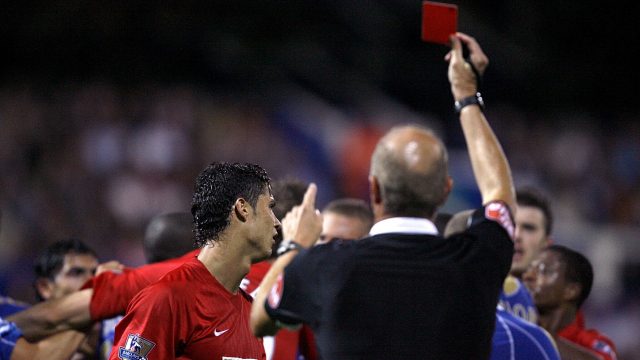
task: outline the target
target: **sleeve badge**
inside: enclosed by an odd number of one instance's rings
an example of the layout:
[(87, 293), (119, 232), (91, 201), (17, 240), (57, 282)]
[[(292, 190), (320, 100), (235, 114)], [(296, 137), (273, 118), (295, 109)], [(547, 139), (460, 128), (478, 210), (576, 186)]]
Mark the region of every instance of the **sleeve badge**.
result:
[(129, 334), (126, 342), (124, 347), (119, 347), (118, 355), (119, 359), (128, 360), (146, 360), (148, 355), (155, 346), (156, 344), (149, 340), (144, 338), (137, 334)]

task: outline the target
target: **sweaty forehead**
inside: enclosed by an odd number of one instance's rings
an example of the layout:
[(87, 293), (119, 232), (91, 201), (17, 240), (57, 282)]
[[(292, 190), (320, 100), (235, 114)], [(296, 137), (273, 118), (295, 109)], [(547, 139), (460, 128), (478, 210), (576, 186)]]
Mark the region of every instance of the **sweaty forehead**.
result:
[(558, 263), (562, 264), (563, 262), (560, 255), (557, 253), (553, 251), (549, 250), (542, 250), (538, 256), (533, 260), (538, 263), (543, 263), (547, 265), (552, 265)]
[(545, 220), (543, 211), (537, 207), (527, 206), (520, 206), (520, 204), (517, 208), (516, 217), (516, 222), (526, 222), (530, 223), (543, 224)]
[(271, 186), (269, 184), (265, 189), (262, 194), (259, 195), (259, 200), (262, 199), (264, 199), (264, 201), (269, 202), (275, 201), (275, 199), (271, 190)]

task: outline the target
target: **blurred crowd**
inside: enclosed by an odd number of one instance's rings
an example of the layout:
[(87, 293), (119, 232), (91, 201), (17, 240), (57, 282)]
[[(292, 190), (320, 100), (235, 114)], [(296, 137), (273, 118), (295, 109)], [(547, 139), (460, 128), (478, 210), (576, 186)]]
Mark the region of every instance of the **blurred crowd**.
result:
[[(132, 267), (144, 263), (140, 238), (151, 216), (169, 211), (189, 211), (193, 182), (198, 171), (211, 161), (252, 162), (262, 165), (274, 179), (292, 177), (318, 183), (320, 207), (336, 197), (347, 196), (366, 199), (369, 158), (377, 139), (389, 128), (398, 123), (415, 122), (432, 126), (448, 143), (455, 189), (444, 209), (452, 212), (479, 205), (480, 200), (459, 131), (447, 131), (457, 125), (453, 116), (445, 119), (433, 114), (419, 114), (382, 95), (372, 94), (370, 100), (356, 107), (339, 106), (295, 87), (279, 89), (269, 93), (233, 94), (203, 89), (193, 85), (149, 85), (123, 89), (107, 83), (53, 85), (46, 89), (26, 86), (0, 88), (0, 207), (3, 216), (0, 237), (0, 291), (27, 302), (34, 298), (31, 287), (34, 254), (54, 241), (75, 235), (96, 250), (103, 260), (116, 259)], [(545, 115), (527, 113), (506, 104), (490, 104), (487, 111), (512, 166), (516, 185), (534, 185), (549, 194), (557, 218), (556, 241), (568, 243), (590, 255), (597, 270), (592, 318), (610, 322), (600, 327), (613, 337), (624, 352), (626, 328), (621, 329), (611, 311), (626, 309), (622, 316), (640, 318), (640, 260), (640, 250), (634, 243), (640, 232), (640, 122), (620, 120), (610, 127), (605, 120), (574, 112)]]

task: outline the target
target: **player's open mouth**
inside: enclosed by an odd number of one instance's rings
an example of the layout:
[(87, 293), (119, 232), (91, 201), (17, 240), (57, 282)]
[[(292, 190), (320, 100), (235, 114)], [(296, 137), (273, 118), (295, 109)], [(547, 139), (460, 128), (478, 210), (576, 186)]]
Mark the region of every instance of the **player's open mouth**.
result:
[(523, 251), (521, 250), (516, 249), (515, 251), (514, 249), (513, 260), (520, 260), (523, 256)]

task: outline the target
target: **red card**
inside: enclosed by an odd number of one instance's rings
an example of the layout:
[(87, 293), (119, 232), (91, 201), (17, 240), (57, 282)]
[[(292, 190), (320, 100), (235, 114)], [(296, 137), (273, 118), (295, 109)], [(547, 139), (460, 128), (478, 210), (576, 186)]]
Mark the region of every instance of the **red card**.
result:
[(430, 42), (448, 45), (450, 44), (449, 36), (457, 32), (457, 21), (458, 9), (457, 5), (428, 1), (424, 1), (422, 8), (422, 40), (426, 42)]

